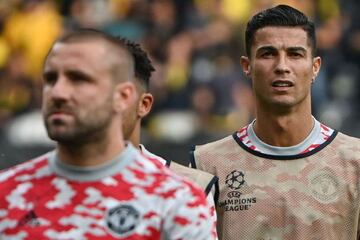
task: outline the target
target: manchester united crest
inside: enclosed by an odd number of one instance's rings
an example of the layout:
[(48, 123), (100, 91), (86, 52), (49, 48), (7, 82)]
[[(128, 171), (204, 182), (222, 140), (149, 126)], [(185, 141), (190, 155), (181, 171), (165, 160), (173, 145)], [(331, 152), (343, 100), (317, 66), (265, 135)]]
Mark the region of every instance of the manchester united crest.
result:
[(139, 222), (140, 217), (140, 213), (132, 206), (127, 204), (122, 204), (124, 205), (119, 205), (115, 207), (108, 210), (106, 218), (106, 224), (113, 234), (117, 236), (124, 236), (132, 232), (136, 227)]

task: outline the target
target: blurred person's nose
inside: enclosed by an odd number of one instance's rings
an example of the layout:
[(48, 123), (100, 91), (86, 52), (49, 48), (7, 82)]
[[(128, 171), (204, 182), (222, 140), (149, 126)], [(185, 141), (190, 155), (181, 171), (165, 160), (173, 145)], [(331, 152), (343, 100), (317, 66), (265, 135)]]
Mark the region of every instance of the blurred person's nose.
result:
[(50, 97), (54, 100), (68, 100), (71, 96), (72, 95), (74, 90), (72, 85), (71, 83), (65, 76), (59, 75), (58, 79), (54, 82), (50, 89)]

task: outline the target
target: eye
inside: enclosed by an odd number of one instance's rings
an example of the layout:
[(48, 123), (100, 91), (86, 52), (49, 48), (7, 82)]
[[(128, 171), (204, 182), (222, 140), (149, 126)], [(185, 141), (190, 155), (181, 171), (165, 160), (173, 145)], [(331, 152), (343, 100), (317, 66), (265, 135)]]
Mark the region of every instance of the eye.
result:
[(288, 55), (293, 58), (302, 58), (303, 56), (303, 54), (299, 52), (290, 52)]
[(90, 82), (91, 78), (88, 75), (78, 71), (69, 71), (67, 74), (67, 76), (72, 82), (77, 83)]
[(53, 72), (47, 72), (43, 74), (43, 78), (44, 84), (53, 85), (54, 85), (57, 80), (58, 77), (57, 73)]
[(262, 55), (259, 55), (263, 58), (268, 58), (276, 56), (276, 52), (272, 51), (266, 51), (260, 54)]

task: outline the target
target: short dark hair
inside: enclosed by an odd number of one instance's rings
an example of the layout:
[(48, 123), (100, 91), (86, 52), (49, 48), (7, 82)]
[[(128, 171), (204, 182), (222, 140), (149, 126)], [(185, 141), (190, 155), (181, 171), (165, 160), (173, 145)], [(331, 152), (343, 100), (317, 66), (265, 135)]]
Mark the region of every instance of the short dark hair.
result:
[(152, 64), (146, 52), (141, 48), (140, 44), (131, 41), (127, 39), (121, 37), (117, 39), (122, 42), (126, 47), (126, 48), (130, 53), (132, 56), (134, 60), (135, 68), (135, 76), (136, 78), (145, 89), (147, 92), (149, 89), (149, 83), (152, 73), (155, 69)]
[(98, 38), (103, 39), (127, 51), (132, 58), (134, 62), (134, 68), (135, 78), (141, 83), (143, 87), (147, 90), (149, 89), (149, 83), (152, 72), (155, 70), (147, 54), (141, 47), (138, 43), (133, 42), (123, 37), (117, 36), (113, 36), (110, 34), (94, 29), (80, 29), (75, 31), (68, 33), (63, 36), (56, 41), (57, 42), (65, 43), (73, 41), (85, 39)]
[(296, 9), (287, 5), (279, 5), (272, 8), (266, 9), (256, 14), (252, 18), (248, 23), (245, 33), (245, 41), (246, 53), (250, 58), (251, 51), (251, 47), (253, 43), (256, 31), (262, 28), (269, 26), (299, 27), (301, 27), (307, 34), (312, 50), (313, 57), (316, 53), (316, 44), (315, 27), (313, 22), (309, 20), (307, 16), (303, 13)]

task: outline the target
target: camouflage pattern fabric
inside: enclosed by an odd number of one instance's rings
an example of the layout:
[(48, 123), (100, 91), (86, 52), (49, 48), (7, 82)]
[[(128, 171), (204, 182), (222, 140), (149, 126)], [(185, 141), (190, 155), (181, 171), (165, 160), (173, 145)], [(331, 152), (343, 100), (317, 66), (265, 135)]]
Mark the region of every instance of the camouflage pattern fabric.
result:
[(360, 195), (360, 140), (335, 132), (325, 142), (311, 151), (297, 155), (287, 156), (277, 156), (264, 154), (251, 149), (237, 140), (237, 133), (215, 142), (196, 147), (194, 155), (193, 167), (206, 171), (219, 177), (219, 198), (217, 202), (218, 228), (219, 239), (228, 240), (343, 240), (358, 240), (359, 229)]
[(39, 239), (74, 239), (78, 240), (93, 239), (124, 239), (128, 240), (163, 239), (216, 239), (212, 236), (213, 230), (213, 225), (210, 220), (209, 207), (202, 189), (196, 187), (188, 181), (174, 174), (157, 161), (143, 157), (134, 147), (128, 146), (116, 161), (96, 169), (73, 168), (71, 170), (55, 165), (62, 163), (56, 160), (55, 151), (0, 173), (0, 191), (2, 195), (0, 199), (0, 239), (32, 240)]

